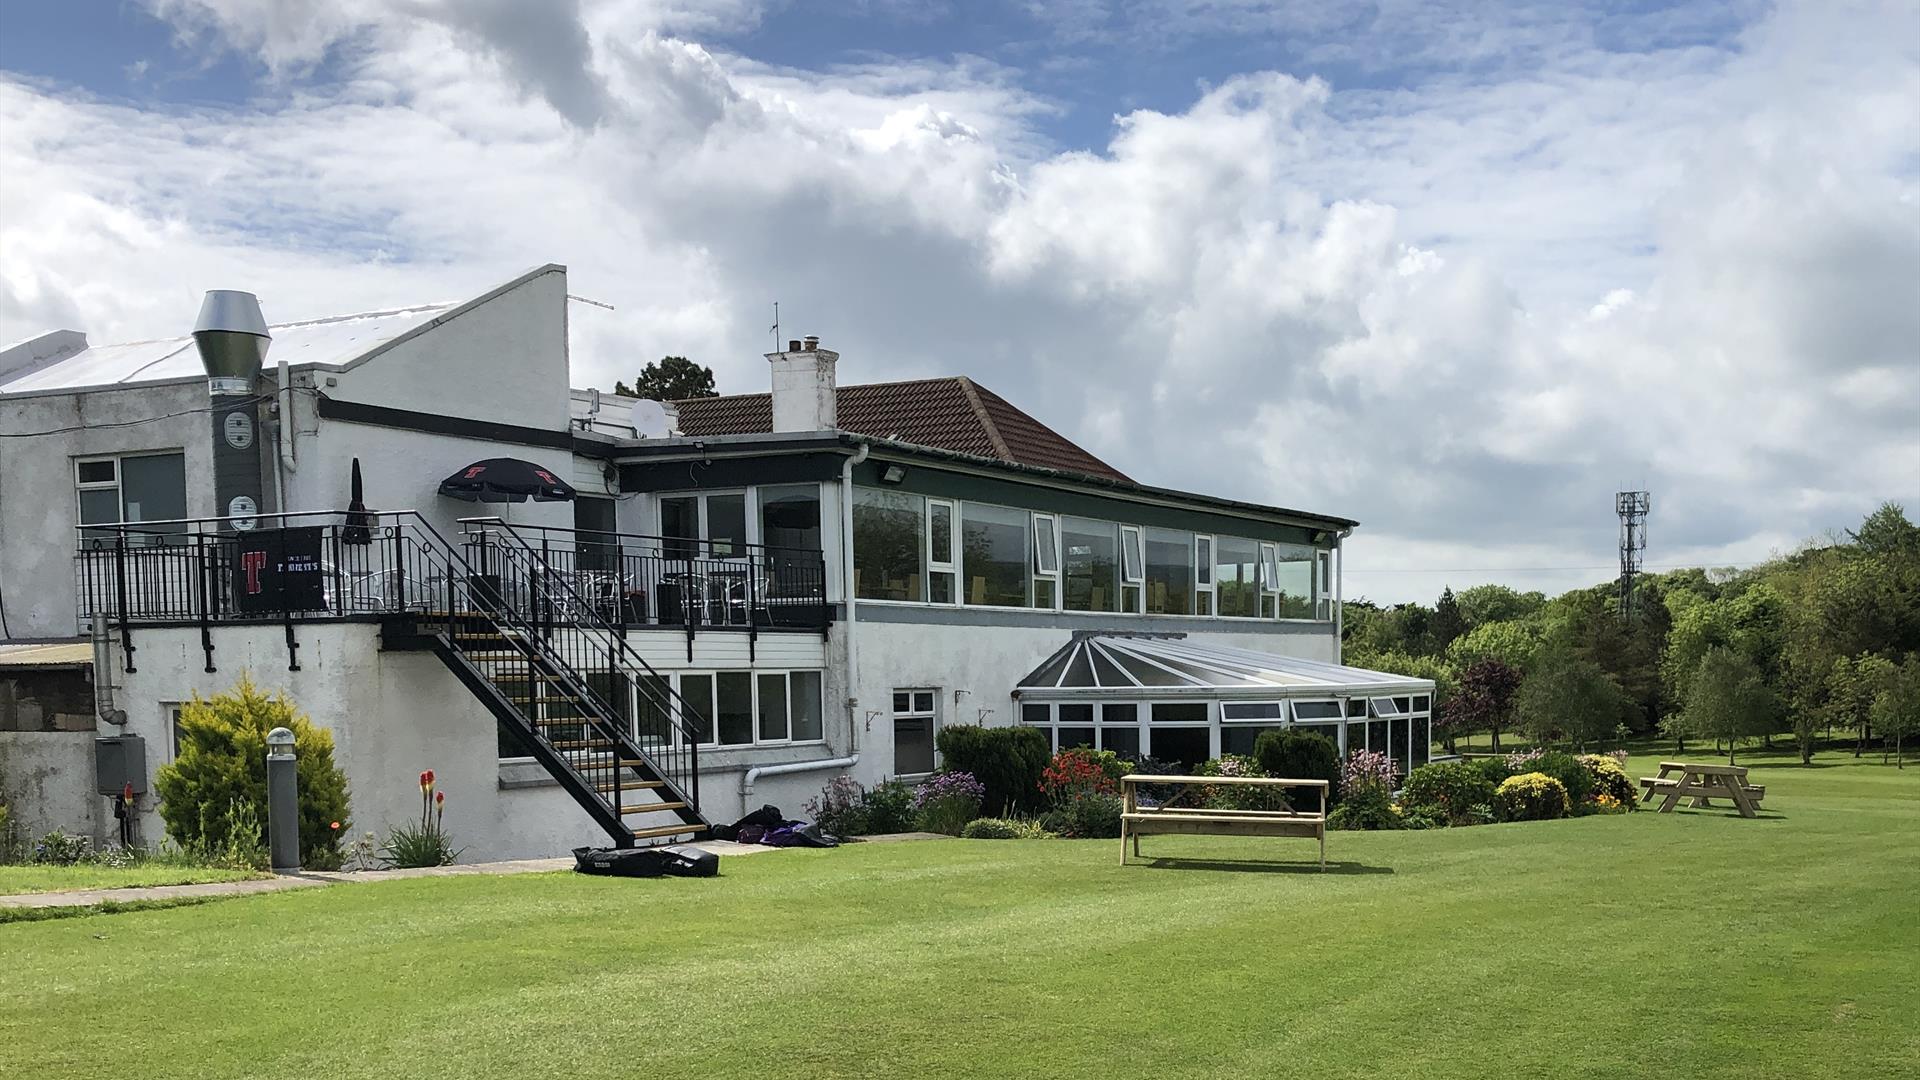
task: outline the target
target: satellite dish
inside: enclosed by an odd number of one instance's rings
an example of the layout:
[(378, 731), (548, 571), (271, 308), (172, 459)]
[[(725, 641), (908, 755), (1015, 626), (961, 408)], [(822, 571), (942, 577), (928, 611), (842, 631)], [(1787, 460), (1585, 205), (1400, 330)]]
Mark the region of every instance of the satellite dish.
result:
[(671, 433), (667, 410), (660, 401), (642, 399), (633, 402), (630, 411), (630, 421), (636, 437), (647, 438), (668, 437)]

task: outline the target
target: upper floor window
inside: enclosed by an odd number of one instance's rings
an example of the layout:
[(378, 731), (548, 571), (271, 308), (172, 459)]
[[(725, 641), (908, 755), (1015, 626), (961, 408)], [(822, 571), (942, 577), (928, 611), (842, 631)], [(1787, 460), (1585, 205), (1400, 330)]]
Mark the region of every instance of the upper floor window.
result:
[(1118, 528), (1114, 523), (1075, 517), (1065, 517), (1060, 520), (1063, 606), (1069, 611), (1119, 612), (1119, 565)]
[(855, 596), (861, 599), (925, 601), (926, 518), (925, 499), (919, 495), (861, 487), (855, 489), (853, 512)]
[[(183, 453), (165, 453), (75, 459), (78, 525), (130, 522), (176, 521), (188, 517)], [(129, 543), (160, 543), (167, 535), (185, 531), (181, 524), (128, 532)], [(86, 538), (98, 541), (114, 537), (113, 530), (88, 530)]]
[(804, 551), (822, 551), (821, 502), (818, 484), (799, 484), (760, 487), (756, 492), (759, 510), (761, 543), (771, 548)]
[(961, 506), (963, 595), (964, 604), (980, 606), (1026, 607), (1030, 605), (1029, 567), (1032, 559), (1029, 521), (1027, 512), (969, 502)]

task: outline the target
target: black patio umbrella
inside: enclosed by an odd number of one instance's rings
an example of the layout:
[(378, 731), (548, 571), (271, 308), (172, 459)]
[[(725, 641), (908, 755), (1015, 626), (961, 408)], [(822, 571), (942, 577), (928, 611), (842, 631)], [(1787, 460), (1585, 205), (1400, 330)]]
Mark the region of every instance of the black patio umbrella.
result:
[(576, 490), (550, 470), (525, 460), (510, 458), (495, 458), (472, 463), (443, 480), (438, 489), (440, 494), (468, 501), (495, 503), (511, 503), (528, 501), (572, 501)]
[(341, 539), (342, 543), (363, 545), (372, 544), (371, 527), (374, 520), (364, 503), (362, 475), (359, 459), (355, 457), (352, 461), (350, 499)]

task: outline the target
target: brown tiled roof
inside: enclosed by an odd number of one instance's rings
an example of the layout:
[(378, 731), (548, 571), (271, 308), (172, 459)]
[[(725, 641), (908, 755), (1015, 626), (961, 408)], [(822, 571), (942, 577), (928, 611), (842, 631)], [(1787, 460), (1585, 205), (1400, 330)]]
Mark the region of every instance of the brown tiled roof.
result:
[[(1050, 468), (1130, 482), (1125, 475), (984, 387), (963, 376), (898, 382), (844, 386), (837, 388), (837, 423), (840, 430), (1026, 465)], [(771, 431), (770, 394), (752, 394), (678, 400), (680, 432), (693, 437), (761, 433)]]

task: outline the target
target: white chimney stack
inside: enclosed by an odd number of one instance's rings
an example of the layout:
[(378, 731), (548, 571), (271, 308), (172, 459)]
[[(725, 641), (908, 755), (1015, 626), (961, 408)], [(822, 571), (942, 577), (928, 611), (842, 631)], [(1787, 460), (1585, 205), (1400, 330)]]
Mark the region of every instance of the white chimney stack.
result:
[(772, 368), (771, 393), (773, 432), (809, 432), (833, 429), (836, 425), (836, 384), (835, 367), (839, 353), (819, 348), (818, 337), (808, 336), (802, 341), (790, 340), (787, 351), (765, 354)]

